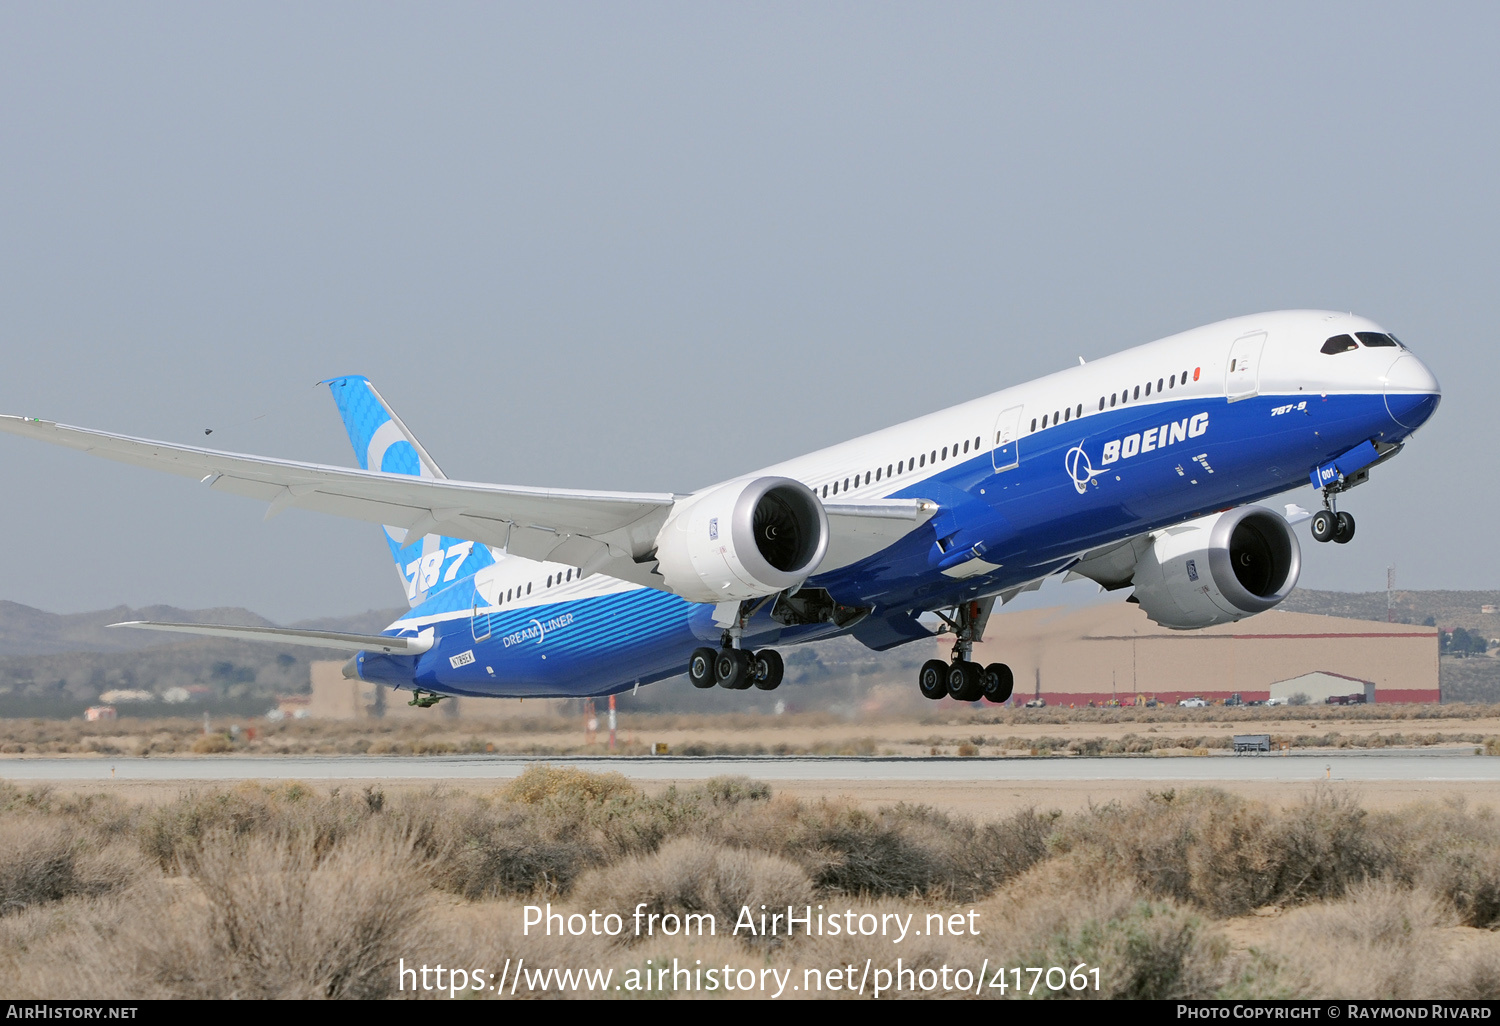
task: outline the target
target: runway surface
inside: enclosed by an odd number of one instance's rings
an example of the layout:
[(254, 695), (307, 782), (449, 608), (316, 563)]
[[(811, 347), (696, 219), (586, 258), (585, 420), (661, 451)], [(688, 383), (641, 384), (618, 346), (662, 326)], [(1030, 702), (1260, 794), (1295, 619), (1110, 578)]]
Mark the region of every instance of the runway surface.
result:
[(1474, 756), (1472, 748), (1420, 751), (1379, 750), (1357, 753), (1186, 757), (981, 759), (977, 758), (743, 757), (562, 757), (481, 756), (375, 757), (364, 756), (88, 758), (0, 758), (0, 779), (34, 782), (308, 780), (500, 780), (513, 778), (535, 763), (575, 767), (598, 772), (617, 772), (636, 780), (693, 780), (736, 774), (769, 781), (931, 781), (936, 782), (1025, 781), (1249, 782), (1378, 781), (1447, 781), (1500, 783), (1500, 758)]

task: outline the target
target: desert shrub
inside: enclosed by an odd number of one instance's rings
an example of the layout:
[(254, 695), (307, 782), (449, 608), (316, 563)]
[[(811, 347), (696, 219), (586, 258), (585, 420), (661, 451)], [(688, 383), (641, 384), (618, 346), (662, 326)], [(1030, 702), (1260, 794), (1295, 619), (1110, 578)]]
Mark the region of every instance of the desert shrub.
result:
[(985, 824), (980, 833), (980, 846), (991, 868), (992, 887), (1023, 873), (1049, 855), (1048, 840), (1061, 816), (1057, 810), (1039, 814), (1034, 808), (1027, 808), (1013, 814), (1002, 820)]
[(455, 813), (450, 801), (446, 815), (417, 840), (439, 866), (442, 886), (471, 898), (526, 893), (566, 894), (577, 876), (591, 867), (654, 851), (667, 839), (710, 816), (715, 808), (731, 809), (757, 790), (750, 782), (712, 781), (705, 787), (681, 791), (673, 787), (660, 797), (647, 796), (617, 774), (590, 774), (575, 770), (533, 767), (503, 791), (497, 802), (470, 802)]
[(772, 789), (768, 784), (742, 776), (719, 776), (705, 781), (701, 788), (702, 795), (713, 805), (735, 805), (745, 801), (768, 801), (772, 795)]
[(318, 853), (311, 837), (257, 837), (249, 840), (222, 832), (208, 837), (192, 872), (206, 900), (206, 963), (185, 966), (179, 959), (192, 944), (153, 945), (155, 979), (179, 981), (182, 996), (272, 998), (378, 998), (396, 989), (395, 962), (421, 942), (415, 925), (426, 901), (422, 869), (405, 844), (382, 831), (365, 829), (326, 856)]
[[(1210, 998), (1232, 975), (1237, 963), (1221, 940), (1210, 933), (1191, 909), (1169, 898), (1155, 897), (1128, 873), (1110, 871), (1074, 854), (1045, 860), (1009, 883), (992, 903), (994, 919), (985, 927), (986, 949), (994, 964), (1027, 966), (1098, 967), (1100, 989), (1051, 991), (1041, 980), (1034, 993), (1008, 996), (1095, 998)], [(1030, 975), (1022, 972), (1023, 990), (1030, 990)]]
[(111, 843), (65, 822), (12, 815), (0, 819), (0, 905), (0, 916), (71, 897), (103, 894), (129, 882), (144, 869), (139, 856), (127, 845)]
[(602, 836), (585, 821), (572, 817), (513, 808), (473, 814), (464, 821), (440, 857), (439, 881), (448, 889), (472, 899), (538, 891), (553, 894), (565, 893), (578, 873), (605, 861), (607, 847)]
[(1141, 900), (1117, 917), (1102, 919), (1088, 918), (1054, 935), (1045, 946), (1026, 955), (1023, 965), (1074, 967), (1080, 964), (1099, 969), (1100, 990), (1052, 990), (1042, 985), (1030, 996), (1159, 1000), (1213, 997), (1227, 975), (1228, 948), (1222, 941), (1205, 935), (1199, 918), (1177, 903)]
[(321, 796), (298, 782), (275, 786), (243, 785), (233, 790), (190, 791), (172, 802), (153, 808), (144, 818), (138, 830), (140, 849), (165, 870), (172, 871), (180, 864), (191, 866), (207, 835), (226, 832), (237, 835), (266, 832), (307, 838), (319, 853), (327, 852), (373, 814), (368, 800), (336, 791)]
[(1391, 880), (1372, 880), (1353, 885), (1343, 898), (1309, 905), (1288, 916), (1268, 954), (1264, 970), (1275, 974), (1257, 981), (1258, 989), (1321, 998), (1411, 999), (1444, 996), (1454, 980), (1433, 929), (1452, 920), (1443, 902), (1427, 892), (1406, 888)]
[(226, 735), (221, 733), (213, 733), (204, 735), (194, 741), (191, 747), (191, 751), (196, 754), (221, 754), (233, 750), (232, 740)]
[(375, 824), (344, 840), (333, 853), (317, 853), (310, 837), (212, 831), (204, 838), (189, 879), (171, 882), (155, 874), (104, 898), (75, 904), (53, 920), (64, 927), (31, 931), (31, 947), (20, 975), (5, 981), (11, 991), (42, 997), (181, 998), (379, 998), (396, 989), (395, 960), (420, 950), (431, 940), (426, 933), (427, 886), (408, 846)]
[(505, 788), (504, 794), (510, 800), (526, 804), (536, 804), (546, 800), (559, 798), (592, 801), (638, 794), (638, 789), (619, 773), (596, 774), (569, 767), (554, 767), (546, 765), (532, 765)]
[(1220, 915), (1236, 915), (1263, 904), (1300, 902), (1339, 896), (1352, 884), (1380, 874), (1396, 862), (1397, 854), (1388, 836), (1372, 828), (1366, 813), (1349, 794), (1323, 789), (1280, 813), (1212, 789), (1152, 793), (1132, 806), (1107, 805), (1069, 821), (1052, 839), (1059, 853), (1071, 852), (1102, 870), (1125, 872), (1155, 895), (1191, 903)]
[(1500, 925), (1500, 820), (1487, 808), (1471, 814), (1460, 801), (1384, 815), (1380, 822), (1385, 831), (1403, 839), (1402, 864), (1394, 875), (1405, 884), (1423, 887), (1441, 897), (1453, 907), (1463, 925), (1484, 928)]
[(1492, 947), (1488, 949), (1470, 949), (1446, 960), (1446, 985), (1442, 995), (1451, 1000), (1483, 1000), (1494, 1001), (1500, 998), (1500, 952)]
[(1350, 793), (1320, 787), (1301, 803), (1282, 812), (1271, 825), (1273, 832), (1268, 838), (1277, 875), (1272, 898), (1279, 901), (1302, 901), (1342, 896), (1350, 886), (1377, 876), (1394, 865), (1397, 855), (1387, 834), (1372, 828), (1367, 813)]
[(801, 865), (820, 891), (871, 896), (920, 896), (966, 900), (987, 893), (1004, 880), (1024, 870), (1046, 852), (1045, 837), (1052, 821), (1029, 810), (983, 828), (967, 817), (951, 815), (927, 806), (899, 805), (870, 812), (847, 802), (806, 803), (785, 798), (761, 803), (702, 821), (700, 832), (731, 845), (773, 853)]
[[(647, 904), (642, 913), (712, 913), (717, 933), (730, 935), (744, 905), (758, 911), (762, 904), (772, 910), (806, 906), (813, 902), (813, 887), (803, 868), (779, 856), (731, 848), (695, 837), (679, 837), (667, 842), (654, 854), (638, 856), (592, 872), (578, 881), (574, 894), (575, 902), (598, 908), (615, 909), (628, 916), (640, 902)], [(760, 938), (740, 933), (740, 938), (753, 941)], [(634, 939), (630, 929), (624, 936)]]
[(1452, 905), (1463, 925), (1482, 928), (1491, 928), (1500, 923), (1500, 850), (1490, 846), (1465, 845), (1444, 853), (1444, 857), (1429, 864), (1421, 876), (1424, 885), (1434, 890)]
[(78, 887), (76, 868), (79, 844), (70, 831), (60, 824), (23, 821), (15, 817), (7, 817), (0, 825), (0, 865), (5, 869), (0, 875), (0, 915), (14, 912), (32, 905), (55, 901), (74, 893)]

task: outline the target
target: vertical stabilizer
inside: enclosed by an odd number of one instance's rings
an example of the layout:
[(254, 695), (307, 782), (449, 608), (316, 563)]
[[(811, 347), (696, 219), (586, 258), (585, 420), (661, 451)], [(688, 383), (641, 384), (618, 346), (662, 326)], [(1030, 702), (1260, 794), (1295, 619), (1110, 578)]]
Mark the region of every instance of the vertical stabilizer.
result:
[[(446, 476), (365, 376), (349, 376), (327, 380), (361, 469), (439, 479)], [(432, 534), (410, 539), (404, 527), (384, 527), (389, 548), (401, 575), (409, 603), (414, 607), (436, 592), (467, 578), (495, 561), (486, 545), (456, 538)]]

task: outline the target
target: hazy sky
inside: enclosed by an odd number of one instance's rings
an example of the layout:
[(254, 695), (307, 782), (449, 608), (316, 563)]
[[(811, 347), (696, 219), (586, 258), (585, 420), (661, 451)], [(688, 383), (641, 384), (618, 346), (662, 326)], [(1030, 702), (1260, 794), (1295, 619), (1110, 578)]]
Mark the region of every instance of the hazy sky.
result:
[[(322, 377), (368, 373), (451, 476), (531, 485), (684, 490), (1227, 315), (1292, 306), (1360, 311), (1398, 333), (1437, 373), (1446, 397), (1433, 423), (1343, 504), (1359, 517), (1353, 545), (1305, 545), (1305, 587), (1382, 589), (1390, 562), (1404, 587), (1497, 588), (1495, 438), (1500, 369), (1494, 323), (1500, 188), (1500, 6), (1412, 4), (409, 4), (56, 4), (0, 3), (0, 411), (192, 443), (299, 458), (353, 462)], [(261, 505), (180, 480), (5, 436), (0, 529), (12, 548), (0, 597), (63, 612), (129, 604), (244, 605), (281, 620), (401, 604), (401, 592), (377, 527), (293, 510), (264, 525)]]

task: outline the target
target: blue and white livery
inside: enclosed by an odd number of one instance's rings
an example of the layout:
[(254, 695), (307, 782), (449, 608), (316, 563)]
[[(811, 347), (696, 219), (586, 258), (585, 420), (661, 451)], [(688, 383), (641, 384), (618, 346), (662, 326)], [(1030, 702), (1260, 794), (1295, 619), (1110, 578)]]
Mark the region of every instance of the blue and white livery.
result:
[(687, 494), (551, 490), (448, 479), (365, 377), (328, 380), (360, 469), (277, 460), (133, 438), (18, 417), (0, 417), (0, 429), (127, 462), (193, 476), (215, 489), (264, 500), (269, 517), (292, 505), (381, 524), (412, 609), (378, 636), (193, 624), (135, 623), (136, 627), (341, 648), (353, 652), (346, 674), (413, 690), (422, 705), (444, 696), (563, 697), (605, 695), (685, 673), (698, 687), (774, 688), (782, 677), (778, 647), (847, 633), (877, 651), (934, 635), (918, 617), (935, 612), (955, 638), (953, 659), (924, 665), (919, 685), (928, 698), (1007, 700), (1013, 681), (1004, 663), (981, 667), (969, 659), (995, 605), (1064, 572), (1125, 589), (1157, 623), (1185, 630), (1240, 619), (1276, 605), (1296, 586), (1301, 549), (1286, 517), (1251, 503), (1310, 484), (1323, 495), (1310, 527), (1317, 541), (1349, 542), (1355, 522), (1336, 499), (1397, 453), (1440, 403), (1436, 378), (1400, 341), (1367, 318), (1320, 311), (1282, 311), (1223, 321), (1138, 347)]

